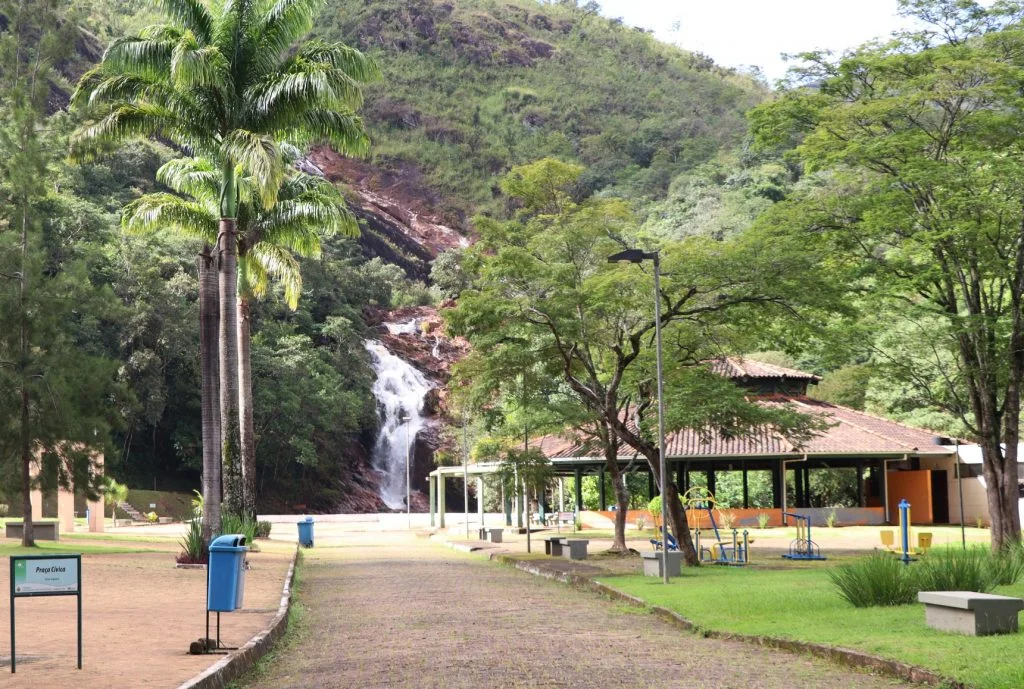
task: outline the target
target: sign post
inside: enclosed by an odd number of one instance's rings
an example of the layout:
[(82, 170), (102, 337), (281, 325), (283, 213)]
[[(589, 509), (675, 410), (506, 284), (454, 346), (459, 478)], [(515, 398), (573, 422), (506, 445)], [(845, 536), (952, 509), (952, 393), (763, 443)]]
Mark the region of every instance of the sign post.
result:
[(16, 650), (15, 599), (24, 597), (77, 596), (77, 668), (82, 670), (82, 616), (81, 555), (32, 555), (32, 556), (10, 556), (10, 618), (11, 640), (11, 674), (16, 672)]

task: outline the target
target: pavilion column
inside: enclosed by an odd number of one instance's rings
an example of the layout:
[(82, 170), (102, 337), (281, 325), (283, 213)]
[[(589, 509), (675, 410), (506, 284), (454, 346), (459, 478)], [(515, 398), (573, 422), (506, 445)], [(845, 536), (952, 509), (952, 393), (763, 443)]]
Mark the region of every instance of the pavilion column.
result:
[(575, 470), (575, 482), (574, 486), (575, 498), (575, 511), (579, 513), (583, 511), (582, 484), (582, 469), (578, 467)]
[(501, 495), (506, 527), (512, 527), (512, 502), (510, 498), (507, 494), (503, 485)]
[(648, 502), (656, 495), (660, 494), (660, 492), (656, 492), (657, 490), (654, 478), (653, 472), (649, 471), (648, 474)]
[(478, 476), (476, 481), (478, 508), (478, 513), (480, 525), (482, 528), (484, 525), (484, 516), (485, 512), (484, 501), (484, 481), (482, 476)]
[(565, 502), (564, 477), (558, 477), (559, 512), (565, 512)]
[(778, 509), (783, 507), (783, 491), (785, 486), (784, 473), (785, 468), (781, 459), (774, 459), (772, 462), (772, 480), (773, 502), (773, 507)]
[(864, 488), (864, 466), (862, 462), (859, 461), (855, 469), (857, 473), (857, 498), (859, 507), (863, 508), (866, 507), (865, 493)]
[(599, 511), (605, 510), (606, 506), (605, 474), (605, 470), (602, 468), (598, 476), (599, 482)]
[(445, 493), (445, 479), (443, 474), (438, 473), (437, 477), (438, 487), (437, 491), (438, 511), (438, 526), (443, 529), (446, 525), (445, 520), (446, 498)]
[[(104, 531), (104, 501), (102, 495), (98, 495), (96, 500), (87, 500), (88, 520), (88, 531), (92, 533), (100, 533)], [(104, 472), (104, 455), (101, 453), (97, 453), (92, 456), (92, 461), (95, 472), (98, 476), (102, 476)]]
[(811, 507), (810, 471), (810, 467), (805, 465), (802, 472), (804, 484), (804, 507)]
[(685, 492), (684, 488), (685, 482), (683, 464), (677, 463), (674, 468), (675, 484), (678, 493), (682, 496)]
[(742, 479), (743, 507), (745, 509), (749, 508), (749, 497), (748, 474), (746, 462), (744, 459), (741, 463)]
[(436, 488), (436, 477), (433, 475), (428, 475), (429, 501), (430, 527), (434, 527), (436, 524), (437, 495)]
[(712, 464), (709, 462), (708, 466), (707, 475), (707, 488), (710, 493), (714, 495), (716, 491), (716, 482), (715, 471)]
[(795, 486), (794, 507), (806, 507), (805, 500), (803, 475), (802, 474), (802, 467), (794, 467), (794, 484)]

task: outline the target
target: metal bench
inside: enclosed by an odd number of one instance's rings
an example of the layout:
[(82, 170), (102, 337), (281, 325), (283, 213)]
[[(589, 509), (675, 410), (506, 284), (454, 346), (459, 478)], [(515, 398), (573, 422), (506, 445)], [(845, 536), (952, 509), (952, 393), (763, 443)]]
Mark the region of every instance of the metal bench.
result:
[[(59, 541), (59, 521), (43, 521), (41, 522), (32, 522), (34, 539), (39, 540), (46, 540)], [(7, 522), (5, 526), (5, 537), (9, 539), (22, 539), (24, 528), (22, 521), (17, 522)]]
[(919, 592), (918, 601), (925, 604), (925, 618), (928, 626), (940, 630), (975, 636), (1018, 632), (1018, 612), (1024, 608), (1024, 599), (966, 591), (947, 591), (945, 592)]

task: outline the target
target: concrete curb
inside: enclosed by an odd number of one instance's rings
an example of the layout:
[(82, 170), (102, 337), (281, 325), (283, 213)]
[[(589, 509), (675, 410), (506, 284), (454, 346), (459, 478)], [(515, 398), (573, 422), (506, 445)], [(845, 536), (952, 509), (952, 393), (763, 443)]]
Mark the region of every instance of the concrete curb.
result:
[(644, 600), (607, 585), (579, 575), (545, 571), (525, 561), (499, 553), (492, 553), (489, 559), (533, 575), (567, 584), (575, 588), (599, 594), (635, 607), (649, 609), (652, 613), (680, 629), (713, 639), (739, 641), (759, 646), (822, 658), (841, 665), (867, 670), (906, 681), (949, 689), (969, 689), (969, 686), (920, 667), (855, 650), (775, 637), (739, 634), (704, 628), (674, 611), (660, 606), (651, 606)]
[(226, 656), (209, 668), (180, 685), (177, 689), (223, 689), (232, 681), (254, 667), (258, 660), (267, 654), (287, 629), (287, 620), (291, 602), (293, 582), (298, 552), (297, 546), (284, 583), (278, 611), (268, 627), (251, 639), (242, 647)]

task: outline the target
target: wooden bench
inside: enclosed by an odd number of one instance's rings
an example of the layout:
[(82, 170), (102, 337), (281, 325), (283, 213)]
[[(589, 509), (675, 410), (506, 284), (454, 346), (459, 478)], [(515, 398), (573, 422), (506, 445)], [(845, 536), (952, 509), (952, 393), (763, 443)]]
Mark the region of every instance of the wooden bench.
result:
[(964, 591), (947, 591), (943, 592), (919, 592), (918, 601), (925, 604), (925, 616), (927, 625), (938, 630), (976, 636), (1007, 633), (1014, 633), (1018, 631), (1018, 612), (1024, 608), (1024, 600), (1018, 598)]
[[(32, 522), (34, 539), (39, 540), (44, 540), (59, 541), (59, 521), (43, 521), (41, 522)], [(23, 523), (19, 521), (17, 522), (7, 522), (5, 526), (5, 537), (9, 539), (22, 539), (24, 530)]]

